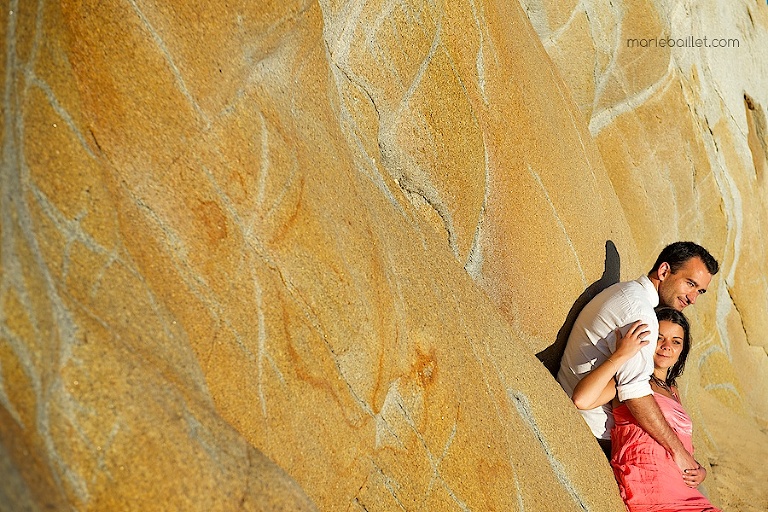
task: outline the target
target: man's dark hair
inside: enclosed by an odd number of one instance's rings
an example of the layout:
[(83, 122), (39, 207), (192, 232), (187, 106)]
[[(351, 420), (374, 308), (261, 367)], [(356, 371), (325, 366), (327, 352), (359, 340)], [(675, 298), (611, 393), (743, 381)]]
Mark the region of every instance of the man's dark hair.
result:
[(676, 386), (676, 380), (683, 372), (684, 368), (691, 346), (691, 342), (690, 327), (686, 317), (681, 312), (669, 307), (657, 307), (655, 310), (659, 322), (664, 321), (668, 321), (678, 325), (683, 329), (683, 345), (678, 360), (672, 367), (668, 368), (665, 381), (668, 386)]
[(650, 273), (656, 272), (661, 264), (665, 262), (669, 264), (671, 273), (676, 273), (682, 265), (692, 258), (696, 257), (700, 258), (711, 275), (715, 275), (719, 270), (719, 265), (716, 259), (703, 247), (693, 242), (685, 241), (679, 241), (666, 246), (659, 255)]

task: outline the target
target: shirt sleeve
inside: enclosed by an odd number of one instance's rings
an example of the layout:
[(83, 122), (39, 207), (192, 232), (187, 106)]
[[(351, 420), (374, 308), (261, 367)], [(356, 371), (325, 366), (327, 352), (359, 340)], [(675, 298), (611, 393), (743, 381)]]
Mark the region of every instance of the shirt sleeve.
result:
[[(639, 319), (648, 324), (650, 333), (647, 338), (650, 342), (620, 368), (616, 375), (617, 381), (617, 394), (620, 401), (642, 397), (652, 394), (649, 379), (654, 370), (654, 355), (656, 350), (658, 335), (658, 322), (654, 315), (651, 319), (646, 316)], [(621, 327), (621, 334), (625, 334), (633, 322)], [(615, 339), (612, 347), (615, 351)]]

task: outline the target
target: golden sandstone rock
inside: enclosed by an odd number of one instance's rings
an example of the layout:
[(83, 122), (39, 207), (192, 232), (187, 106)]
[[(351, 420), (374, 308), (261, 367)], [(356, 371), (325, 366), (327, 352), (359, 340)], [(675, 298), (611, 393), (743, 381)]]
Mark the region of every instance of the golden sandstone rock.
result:
[[(624, 510), (608, 465), (578, 413), (551, 376), (570, 317), (601, 286), (645, 272), (662, 246), (679, 238), (702, 242), (722, 263), (722, 271), (690, 314), (696, 342), (682, 388), (696, 427), (697, 458), (711, 470), (704, 491), (726, 510), (764, 510), (768, 505), (764, 461), (768, 446), (766, 331), (765, 167), (766, 147), (764, 49), (768, 7), (721, 2), (713, 11), (658, 2), (333, 2), (59, 2), (13, 2), (1, 14), (5, 76), (0, 194), (0, 501), (7, 510)], [(739, 49), (625, 48), (621, 38), (687, 34), (717, 28), (740, 40)]]

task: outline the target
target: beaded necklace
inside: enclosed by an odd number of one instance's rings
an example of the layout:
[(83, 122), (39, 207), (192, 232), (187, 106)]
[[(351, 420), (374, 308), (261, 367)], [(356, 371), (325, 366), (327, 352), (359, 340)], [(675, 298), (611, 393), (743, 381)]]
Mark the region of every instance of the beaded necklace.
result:
[(651, 374), (650, 379), (655, 384), (662, 389), (668, 392), (675, 400), (679, 402), (679, 398), (673, 389), (664, 381), (655, 376), (656, 375)]
[(665, 390), (668, 392), (672, 393), (672, 391), (669, 385), (664, 381), (652, 374), (650, 377), (651, 381), (653, 381), (656, 385)]

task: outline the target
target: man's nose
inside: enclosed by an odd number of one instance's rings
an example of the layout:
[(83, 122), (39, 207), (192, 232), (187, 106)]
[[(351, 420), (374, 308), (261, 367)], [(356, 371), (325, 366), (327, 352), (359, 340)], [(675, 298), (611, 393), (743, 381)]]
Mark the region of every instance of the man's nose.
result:
[(693, 292), (689, 292), (686, 296), (690, 305), (695, 304), (696, 300), (699, 295), (699, 291), (691, 291)]

